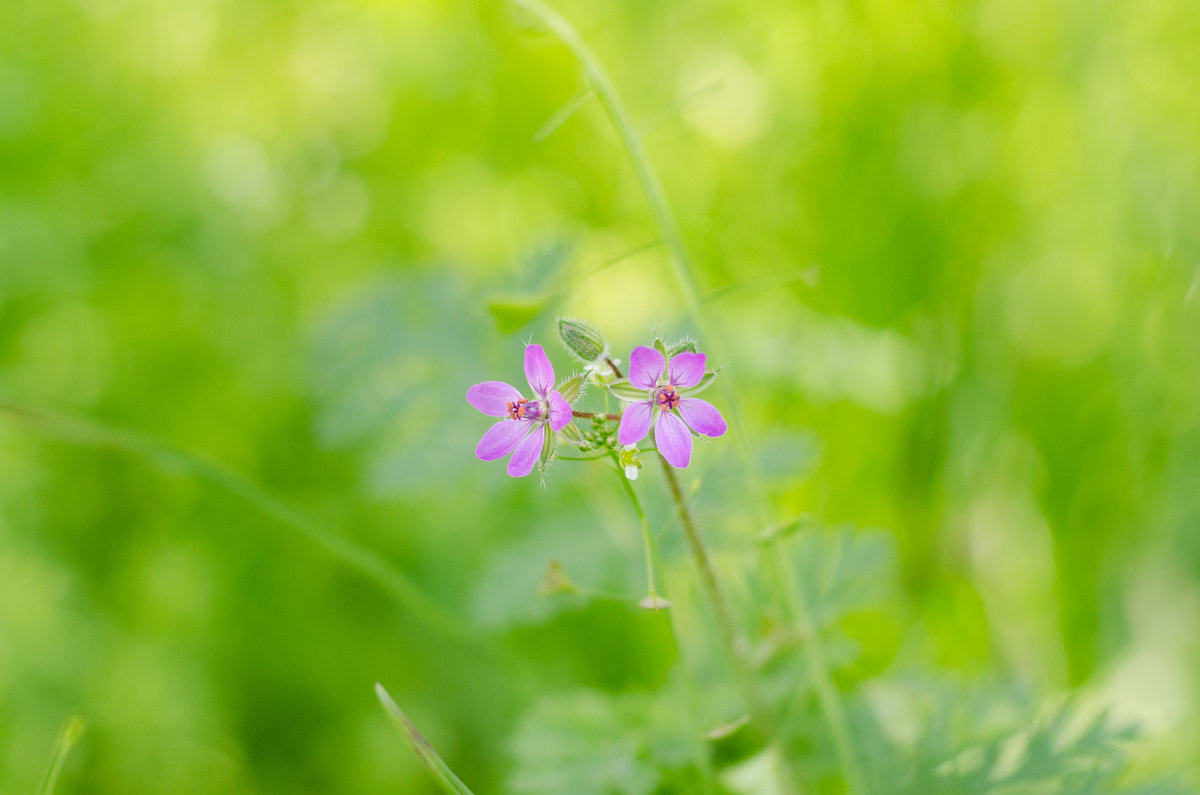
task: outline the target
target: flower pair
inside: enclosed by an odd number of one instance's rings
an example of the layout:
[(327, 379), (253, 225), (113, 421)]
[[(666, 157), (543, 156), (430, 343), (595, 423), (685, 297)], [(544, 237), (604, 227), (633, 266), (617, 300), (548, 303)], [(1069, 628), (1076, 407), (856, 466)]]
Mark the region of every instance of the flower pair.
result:
[[(642, 440), (653, 426), (656, 447), (669, 464), (680, 469), (689, 466), (693, 447), (692, 432), (713, 438), (723, 435), (728, 428), (719, 411), (707, 402), (687, 395), (707, 386), (714, 374), (706, 372), (706, 355), (687, 351), (678, 353), (668, 361), (663, 349), (640, 346), (631, 352), (628, 378), (606, 385), (614, 395), (627, 404), (621, 416), (616, 442), (628, 447)], [(570, 401), (555, 386), (555, 373), (541, 345), (528, 345), (525, 352), (525, 373), (535, 398), (526, 400), (516, 388), (504, 382), (492, 381), (475, 384), (467, 392), (467, 401), (482, 413), (502, 419), (487, 430), (476, 448), (477, 458), (490, 461), (512, 454), (506, 471), (513, 477), (526, 477), (541, 458), (544, 467), (554, 443), (553, 435), (570, 425), (573, 414)], [(574, 399), (578, 392), (578, 382), (574, 388), (562, 387)]]

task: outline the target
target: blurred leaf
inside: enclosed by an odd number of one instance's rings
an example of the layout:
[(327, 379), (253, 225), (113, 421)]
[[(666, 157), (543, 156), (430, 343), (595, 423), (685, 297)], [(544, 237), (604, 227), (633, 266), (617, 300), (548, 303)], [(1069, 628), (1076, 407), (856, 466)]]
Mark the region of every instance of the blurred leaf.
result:
[(471, 791), (458, 778), (436, 752), (426, 739), (380, 684), (376, 682), (375, 689), (377, 697), (389, 716), (404, 735), (424, 767), (448, 795), (472, 795)]
[(546, 309), (549, 303), (549, 298), (537, 295), (530, 295), (492, 299), (488, 304), (488, 310), (495, 320), (497, 329), (503, 334), (510, 334), (522, 328), (540, 313)]
[[(570, 527), (557, 527), (551, 532), (535, 532), (492, 550), (489, 564), (478, 576), (472, 597), (473, 615), (482, 626), (495, 629), (541, 624), (568, 610), (577, 610), (587, 605), (592, 598), (590, 589), (607, 587), (620, 591), (623, 585), (624, 564), (606, 535), (582, 527), (578, 533)], [(590, 590), (586, 594), (564, 592), (551, 596), (538, 597), (538, 591), (553, 560), (564, 571), (570, 571), (574, 581)]]
[[(1013, 688), (992, 684), (965, 689), (923, 679), (891, 683), (874, 691), (874, 710), (855, 710), (855, 732), (860, 741), (868, 743), (869, 772), (876, 785), (904, 795), (946, 795), (968, 793), (1016, 795), (1022, 793), (1182, 793), (1188, 790), (1168, 781), (1138, 783), (1126, 781), (1126, 746), (1139, 735), (1134, 727), (1112, 723), (1104, 714), (1088, 717), (1082, 709), (1068, 701), (1049, 704), (1038, 710), (1030, 697)], [(886, 701), (880, 697), (890, 691)]]
[(698, 740), (680, 722), (679, 705), (663, 694), (645, 694), (614, 696), (587, 690), (542, 698), (520, 720), (511, 746), (515, 762), (508, 789), (517, 795), (613, 795), (647, 795), (656, 791), (666, 769), (686, 767), (694, 756)]
[(86, 719), (81, 715), (75, 714), (70, 716), (64, 721), (56, 740), (51, 763), (47, 771), (41, 790), (41, 795), (52, 795), (55, 789), (64, 764), (70, 751), (86, 732), (88, 724)]

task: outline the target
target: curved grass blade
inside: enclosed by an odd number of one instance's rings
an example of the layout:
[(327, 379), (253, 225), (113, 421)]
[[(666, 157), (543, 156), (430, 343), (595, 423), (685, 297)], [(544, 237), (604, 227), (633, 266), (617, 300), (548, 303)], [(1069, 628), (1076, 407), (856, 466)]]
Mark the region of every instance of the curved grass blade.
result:
[(72, 714), (64, 722), (59, 731), (55, 744), (52, 760), (40, 791), (41, 795), (52, 795), (69, 752), (85, 733), (88, 725), (86, 718), (79, 714)]
[(390, 696), (380, 683), (375, 683), (375, 692), (382, 706), (403, 734), (422, 764), (448, 795), (472, 795), (470, 790), (453, 772), (444, 762), (425, 738)]
[(558, 110), (552, 116), (533, 137), (533, 143), (539, 143), (547, 138), (555, 132), (586, 104), (594, 95), (594, 89), (589, 85), (581, 89)]
[(280, 500), (235, 471), (221, 464), (133, 431), (104, 425), (85, 419), (56, 414), (19, 403), (0, 396), (0, 417), (15, 420), (44, 435), (80, 445), (118, 450), (142, 457), (168, 471), (181, 472), (204, 479), (240, 497), (266, 515), (291, 528), (344, 563), (368, 576), (392, 593), (406, 610), (442, 636), (472, 646), (477, 644), (458, 619), (448, 614), (426, 596), (405, 573), (393, 566), (377, 553), (356, 543)]

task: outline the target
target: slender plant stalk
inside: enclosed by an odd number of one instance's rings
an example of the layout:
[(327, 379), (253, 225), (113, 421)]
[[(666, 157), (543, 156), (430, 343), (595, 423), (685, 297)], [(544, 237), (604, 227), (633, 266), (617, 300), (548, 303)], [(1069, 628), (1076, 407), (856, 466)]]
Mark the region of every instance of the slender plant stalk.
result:
[(569, 22), (559, 13), (538, 0), (513, 0), (514, 4), (539, 18), (572, 52), (583, 68), (591, 86), (613, 124), (627, 153), (663, 233), (663, 238), (670, 252), (672, 265), (683, 290), (686, 303), (693, 316), (700, 316), (699, 295), (681, 233), (669, 206), (664, 189), (645, 152), (642, 140), (611, 80), (590, 48)]
[(587, 419), (599, 417), (609, 421), (618, 421), (622, 418), (620, 415), (608, 413), (600, 413), (577, 411), (572, 410), (572, 415), (577, 418), (582, 418)]
[(641, 526), (648, 587), (648, 598), (652, 601), (659, 598), (655, 580), (655, 567), (657, 552), (646, 515), (635, 492), (624, 473), (615, 452), (609, 451), (614, 464), (614, 472), (635, 510)]
[(744, 644), (741, 640), (730, 610), (674, 470), (659, 453), (659, 459), (670, 491), (678, 512), (701, 583), (719, 623), (726, 652), (739, 682), (751, 716), (756, 721), (761, 722), (766, 719), (766, 712), (753, 673), (743, 653)]
[[(583, 39), (564, 17), (538, 0), (511, 0), (518, 6), (539, 18), (576, 57), (620, 138), (657, 221), (670, 254), (671, 264), (690, 316), (698, 329), (707, 338), (721, 336), (709, 334), (701, 306), (695, 273), (678, 225), (659, 178), (646, 154), (643, 142), (611, 80)], [(845, 728), (847, 724), (817, 633), (809, 632), (803, 648), (826, 723), (838, 746), (845, 775), (852, 790), (865, 795), (852, 740)], [(766, 502), (761, 493), (760, 480), (752, 476), (758, 465), (744, 433), (735, 433), (735, 442), (741, 457), (751, 475), (752, 487), (759, 495), (758, 504), (760, 514), (764, 513)], [(793, 593), (786, 596), (785, 603), (800, 631), (813, 626), (806, 604)], [(735, 426), (742, 426), (736, 388), (726, 382), (718, 386), (730, 400), (728, 409)], [(788, 595), (789, 590), (776, 561), (767, 568), (776, 580), (774, 590)], [(763, 558), (778, 558), (784, 554), (777, 541), (764, 548)]]
[(67, 757), (72, 748), (82, 737), (85, 733), (88, 725), (86, 720), (82, 715), (74, 714), (68, 717), (61, 726), (56, 740), (51, 763), (48, 769), (40, 791), (41, 795), (52, 795), (57, 785), (58, 780)]
[(818, 701), (826, 720), (850, 793), (867, 793), (855, 745), (833, 681), (828, 675), (828, 665), (824, 644), (819, 631), (810, 618), (810, 612), (798, 583), (798, 578), (784, 552), (775, 542), (775, 551), (779, 554), (771, 555), (769, 563), (775, 571), (774, 579), (786, 583), (786, 601), (801, 637), (810, 668), (812, 682)]
[[(658, 598), (654, 576), (654, 569), (659, 566), (657, 550), (648, 519), (632, 486), (622, 471), (616, 454), (610, 451), (615, 467), (615, 472), (639, 519), (642, 528), (644, 549), (649, 587), (649, 602)], [(699, 689), (688, 666), (684, 663), (681, 667), (682, 673), (679, 685), (682, 689), (681, 697), (694, 722), (699, 725)], [(711, 793), (716, 786), (712, 761), (704, 749), (697, 750), (697, 764), (702, 773), (705, 793)], [(673, 646), (683, 663), (683, 648), (679, 640), (674, 618), (668, 601), (666, 613), (667, 625)]]
[(375, 683), (376, 695), (384, 709), (404, 736), (422, 764), (448, 795), (472, 795), (471, 790), (458, 778), (421, 733), (391, 697), (381, 684)]

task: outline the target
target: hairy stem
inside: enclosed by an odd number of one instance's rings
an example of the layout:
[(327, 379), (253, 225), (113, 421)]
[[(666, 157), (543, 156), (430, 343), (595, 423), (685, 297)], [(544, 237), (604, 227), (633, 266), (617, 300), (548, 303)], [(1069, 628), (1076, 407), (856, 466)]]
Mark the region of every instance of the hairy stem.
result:
[[(647, 517), (632, 485), (624, 475), (615, 452), (609, 451), (615, 466), (615, 472), (639, 519), (642, 530), (650, 601), (654, 603), (659, 595), (656, 588), (654, 571), (659, 565), (657, 549)], [(699, 725), (699, 689), (689, 668), (683, 660), (683, 648), (680, 642), (671, 609), (664, 610), (672, 644), (680, 658), (682, 674), (678, 682), (687, 713)], [(711, 793), (715, 788), (714, 772), (711, 758), (705, 750), (698, 747), (696, 762), (703, 776), (704, 792)]]
[(617, 365), (611, 358), (605, 356), (605, 361), (613, 372), (617, 378), (623, 378), (622, 372)]
[(600, 417), (610, 421), (618, 421), (621, 419), (621, 415), (608, 413), (599, 413), (576, 411), (572, 411), (572, 415), (577, 418), (586, 418), (584, 419)]
[(719, 624), (726, 652), (740, 684), (749, 712), (755, 721), (765, 720), (765, 711), (757, 685), (743, 652), (743, 643), (740, 638), (730, 610), (674, 470), (660, 454), (659, 459), (673, 500), (676, 506), (702, 587), (706, 594)]

